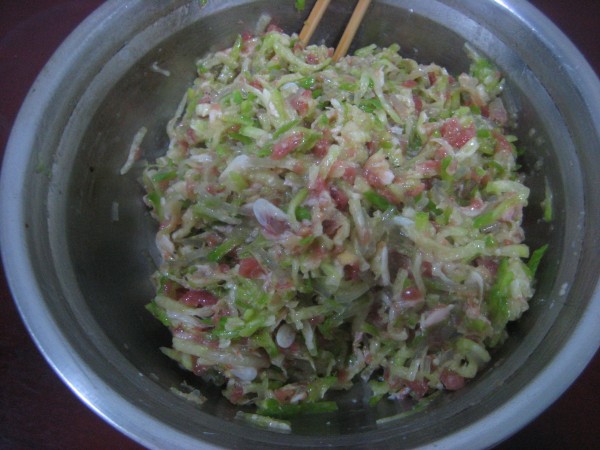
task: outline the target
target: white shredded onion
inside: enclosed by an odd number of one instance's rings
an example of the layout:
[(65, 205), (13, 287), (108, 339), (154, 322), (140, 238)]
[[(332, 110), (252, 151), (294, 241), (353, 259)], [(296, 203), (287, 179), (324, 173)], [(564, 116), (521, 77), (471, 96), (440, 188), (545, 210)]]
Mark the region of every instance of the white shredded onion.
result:
[(123, 166), (121, 167), (120, 174), (123, 175), (129, 171), (133, 165), (139, 158), (141, 154), (141, 150), (140, 146), (147, 132), (148, 131), (146, 127), (141, 127), (134, 136), (134, 137), (130, 146), (127, 159)]
[(253, 212), (258, 222), (265, 228), (269, 229), (272, 225), (272, 220), (288, 223), (289, 222), (287, 214), (267, 200), (260, 198), (253, 203)]
[(276, 335), (276, 341), (278, 346), (282, 348), (288, 348), (294, 343), (296, 335), (296, 331), (288, 324), (283, 323), (279, 328)]
[(255, 379), (257, 375), (257, 369), (254, 367), (235, 367), (230, 370), (231, 374), (243, 381), (251, 381)]

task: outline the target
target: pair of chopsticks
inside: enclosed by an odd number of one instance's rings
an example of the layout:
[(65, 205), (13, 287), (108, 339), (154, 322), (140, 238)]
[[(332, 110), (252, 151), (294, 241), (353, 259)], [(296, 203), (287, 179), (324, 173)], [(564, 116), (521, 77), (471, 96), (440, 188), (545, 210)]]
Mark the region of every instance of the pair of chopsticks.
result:
[[(333, 60), (336, 61), (345, 56), (370, 3), (372, 0), (359, 0), (341, 38), (334, 52)], [(329, 5), (330, 0), (317, 0), (299, 35), (300, 41), (305, 45), (307, 45), (322, 18), (325, 11)]]

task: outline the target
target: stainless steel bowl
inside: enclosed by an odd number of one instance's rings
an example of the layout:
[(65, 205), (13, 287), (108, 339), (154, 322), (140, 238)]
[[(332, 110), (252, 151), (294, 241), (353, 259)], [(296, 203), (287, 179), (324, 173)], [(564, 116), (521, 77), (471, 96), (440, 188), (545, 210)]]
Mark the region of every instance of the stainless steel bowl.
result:
[[(510, 337), (489, 368), (463, 390), (443, 396), (409, 417), (377, 426), (376, 420), (394, 412), (393, 408), (370, 409), (346, 397), (340, 413), (296, 420), (290, 435), (253, 428), (235, 419), (236, 410), (213, 390), (205, 389), (211, 400), (200, 408), (172, 394), (169, 389), (190, 378), (161, 355), (157, 348), (169, 342), (169, 334), (143, 307), (154, 293), (149, 278), (157, 259), (154, 249), (154, 225), (142, 203), (138, 169), (125, 176), (118, 175), (135, 132), (144, 125), (149, 130), (143, 145), (148, 160), (160, 154), (167, 144), (165, 126), (194, 74), (194, 60), (207, 51), (229, 46), (239, 32), (253, 29), (260, 15), (268, 12), (284, 30), (298, 31), (312, 3), (302, 13), (295, 10), (293, 1), (210, 1), (174, 0), (170, 1), (110, 0), (86, 20), (57, 51), (28, 95), (11, 134), (0, 181), (1, 242), (5, 268), (17, 305), (36, 343), (59, 375), (92, 409), (135, 440), (151, 448), (248, 447), (270, 448), (332, 446), (373, 448), (436, 446), (443, 448), (478, 448), (493, 445), (526, 424), (558, 397), (579, 374), (599, 346), (600, 198), (600, 82), (579, 53), (550, 22), (523, 0), (374, 0), (354, 45), (401, 43), (403, 54), (423, 62), (435, 61), (457, 73), (469, 67), (463, 47), (466, 41), (495, 62), (507, 76), (509, 105), (520, 117), (517, 133), (527, 151), (523, 161), (532, 191), (526, 226), (529, 243), (534, 247), (548, 241), (551, 247), (540, 268), (538, 288), (529, 312), (510, 329)], [(352, 2), (333, 2), (314, 39), (334, 46), (349, 16)], [(552, 190), (555, 219), (550, 225), (541, 220), (545, 186)]]

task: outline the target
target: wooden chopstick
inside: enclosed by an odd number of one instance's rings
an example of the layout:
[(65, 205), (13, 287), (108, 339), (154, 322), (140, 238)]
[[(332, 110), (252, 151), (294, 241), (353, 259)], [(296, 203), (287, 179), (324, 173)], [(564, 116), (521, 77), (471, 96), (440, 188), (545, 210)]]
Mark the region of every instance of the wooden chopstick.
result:
[(372, 0), (359, 0), (352, 15), (336, 48), (332, 60), (337, 61), (344, 56), (345, 56), (365, 14)]
[(317, 0), (309, 16), (305, 22), (303, 27), (299, 35), (300, 40), (304, 45), (308, 44), (325, 11), (329, 5), (330, 0)]
[[(371, 2), (371, 0), (359, 0), (341, 38), (336, 48), (332, 60), (336, 61), (345, 56)], [(330, 3), (330, 0), (317, 0), (306, 21), (299, 35), (299, 39), (304, 45), (308, 44), (317, 27)]]

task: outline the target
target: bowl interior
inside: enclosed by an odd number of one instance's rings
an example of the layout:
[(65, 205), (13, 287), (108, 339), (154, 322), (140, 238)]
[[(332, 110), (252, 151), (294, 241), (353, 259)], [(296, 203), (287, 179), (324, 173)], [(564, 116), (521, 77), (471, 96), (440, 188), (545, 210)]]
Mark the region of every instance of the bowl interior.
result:
[[(559, 73), (560, 81), (548, 70), (557, 57), (542, 36), (526, 25), (527, 13), (520, 17), (497, 1), (374, 1), (352, 46), (399, 43), (403, 55), (424, 63), (435, 62), (458, 74), (470, 65), (463, 47), (466, 42), (491, 59), (507, 77), (506, 102), (518, 119), (516, 133), (525, 152), (522, 161), (532, 193), (526, 215), (527, 242), (533, 249), (548, 241), (550, 248), (539, 269), (537, 292), (525, 317), (510, 326), (510, 339), (494, 356), (493, 364), (461, 391), (436, 398), (423, 410), (379, 426), (376, 420), (406, 411), (408, 404), (384, 402), (375, 409), (364, 406), (360, 388), (340, 397), (340, 413), (294, 420), (292, 436), (252, 428), (235, 419), (235, 409), (214, 389), (205, 386), (167, 360), (158, 348), (171, 342), (169, 332), (143, 308), (154, 295), (150, 277), (159, 261), (154, 242), (155, 225), (142, 202), (141, 163), (124, 176), (119, 174), (134, 135), (143, 126), (149, 130), (142, 143), (145, 160), (151, 161), (167, 149), (166, 125), (195, 75), (193, 62), (205, 52), (230, 46), (239, 32), (252, 31), (261, 14), (269, 13), (275, 23), (290, 32), (298, 31), (309, 10), (297, 11), (292, 2), (253, 1), (195, 2), (178, 1), (148, 9), (141, 1), (106, 3), (95, 22), (88, 23), (95, 43), (83, 42), (82, 54), (93, 47), (77, 81), (62, 82), (62, 99), (53, 105), (54, 115), (39, 132), (39, 159), (47, 164), (47, 174), (36, 174), (27, 188), (28, 244), (37, 282), (47, 295), (42, 300), (62, 336), (87, 374), (93, 373), (111, 394), (103, 399), (76, 370), (69, 373), (58, 360), (52, 362), (76, 391), (111, 421), (147, 445), (161, 443), (159, 434), (180, 441), (199, 439), (228, 447), (244, 442), (260, 442), (262, 446), (367, 445), (377, 442), (389, 445), (401, 436), (407, 446), (427, 444), (486, 417), (513, 397), (550, 362), (585, 310), (597, 280), (598, 264), (591, 262), (598, 249), (597, 239), (582, 249), (582, 243), (599, 220), (584, 214), (597, 201), (585, 196), (591, 175), (598, 165), (584, 150), (598, 140), (598, 128), (580, 112), (587, 108), (570, 73)], [(347, 2), (333, 2), (313, 40), (335, 46), (351, 13)], [(169, 390), (185, 381), (206, 393), (210, 400), (200, 407), (174, 396)], [(116, 412), (115, 394), (149, 420), (167, 427), (156, 432)], [(542, 203), (548, 188), (553, 194), (554, 221), (544, 223)], [(75, 65), (74, 56), (62, 55), (67, 65)], [(488, 437), (490, 444), (504, 436)]]

